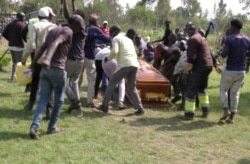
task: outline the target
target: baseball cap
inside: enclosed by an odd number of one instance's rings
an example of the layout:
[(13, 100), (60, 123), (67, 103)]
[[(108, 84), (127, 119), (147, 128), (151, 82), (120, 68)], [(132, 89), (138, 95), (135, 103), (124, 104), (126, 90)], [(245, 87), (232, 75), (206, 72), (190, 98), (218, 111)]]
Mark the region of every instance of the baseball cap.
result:
[(95, 21), (99, 19), (99, 17), (96, 13), (92, 13), (89, 17), (90, 22), (91, 21)]
[(49, 15), (49, 11), (45, 8), (41, 8), (38, 12), (38, 16), (43, 17), (48, 17)]
[(50, 15), (55, 16), (57, 15), (53, 12), (53, 11), (51, 7), (45, 6), (47, 7), (42, 7), (48, 10)]
[(106, 21), (103, 21), (103, 24), (108, 24), (108, 21), (104, 20)]
[(79, 15), (75, 14), (71, 16), (68, 22), (70, 24), (74, 23), (78, 23), (83, 30), (85, 28), (85, 24), (83, 18)]

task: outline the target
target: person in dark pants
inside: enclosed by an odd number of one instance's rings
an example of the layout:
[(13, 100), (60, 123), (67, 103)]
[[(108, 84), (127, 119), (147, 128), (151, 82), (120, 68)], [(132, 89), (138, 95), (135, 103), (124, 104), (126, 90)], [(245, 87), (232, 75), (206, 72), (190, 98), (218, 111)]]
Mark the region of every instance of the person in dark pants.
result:
[(11, 54), (12, 62), (12, 69), (10, 81), (15, 81), (16, 79), (16, 75), (17, 63), (21, 61), (24, 48), (24, 43), (26, 39), (26, 34), (25, 30), (26, 28), (25, 19), (25, 15), (23, 12), (19, 12), (16, 16), (16, 19), (14, 20), (6, 26), (2, 34), (3, 37), (7, 40), (8, 40), (9, 49)]
[[(39, 49), (44, 42), (50, 30), (58, 26), (50, 21), (52, 16), (55, 16), (51, 8), (47, 7), (42, 7), (38, 12), (38, 14), (39, 22), (35, 23), (31, 26), (30, 33), (30, 37), (27, 44), (26, 49), (23, 55), (22, 62), (23, 65), (25, 65), (28, 57), (29, 55), (33, 50), (33, 45), (35, 42), (35, 49)], [(39, 91), (39, 81), (40, 77), (39, 77), (41, 70), (42, 66), (41, 65), (41, 59), (39, 59), (37, 63), (34, 63), (33, 68), (32, 77), (31, 90), (29, 98), (29, 102), (23, 107), (27, 110), (32, 110), (36, 100), (38, 89)], [(52, 100), (53, 95), (51, 95), (51, 99), (48, 102), (46, 109), (46, 119), (49, 119), (50, 115), (50, 111), (53, 107), (53, 98)]]
[(208, 79), (213, 67), (213, 63), (212, 56), (210, 50), (206, 41), (197, 31), (197, 30), (196, 26), (192, 23), (188, 23), (186, 27), (189, 38), (187, 42), (187, 61), (184, 65), (183, 72), (183, 74), (189, 74), (188, 79), (185, 101), (185, 106), (184, 119), (188, 120), (192, 120), (194, 117), (195, 113), (196, 103), (195, 104), (197, 94), (198, 94), (199, 102), (202, 109), (202, 117), (207, 117), (209, 112), (209, 97), (207, 93), (206, 94), (206, 89), (208, 85)]

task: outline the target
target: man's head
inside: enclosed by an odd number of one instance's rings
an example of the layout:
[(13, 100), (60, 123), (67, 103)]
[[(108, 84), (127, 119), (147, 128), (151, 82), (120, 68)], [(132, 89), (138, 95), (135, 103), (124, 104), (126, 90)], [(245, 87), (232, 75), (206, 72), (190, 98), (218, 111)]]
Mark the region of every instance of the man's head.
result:
[(46, 8), (41, 8), (38, 12), (38, 18), (41, 19), (48, 19), (49, 15), (49, 10)]
[(51, 19), (57, 15), (53, 12), (53, 11), (51, 7), (45, 6), (47, 7), (43, 7), (49, 11), (49, 20), (53, 20)]
[(121, 30), (120, 29), (118, 26), (115, 25), (111, 27), (110, 30), (110, 36), (114, 37), (118, 34), (119, 34)]
[(97, 22), (99, 18), (99, 17), (96, 13), (92, 13), (89, 17), (89, 24), (93, 25), (97, 25), (98, 23)]
[(192, 22), (188, 22), (186, 25), (185, 29), (189, 37), (191, 37), (195, 32), (196, 34), (197, 28)]
[(16, 16), (16, 18), (22, 21), (26, 20), (25, 19), (25, 14), (22, 12), (18, 12)]
[(80, 15), (74, 14), (76, 15), (71, 16), (68, 22), (69, 26), (70, 26), (74, 33), (76, 33), (84, 29), (85, 29), (85, 23), (83, 19)]
[(105, 29), (108, 25), (108, 21), (104, 20), (106, 21), (103, 21), (103, 26)]
[(231, 25), (231, 30), (234, 31), (240, 31), (243, 25), (241, 21), (238, 19), (232, 19), (230, 23)]
[(135, 39), (136, 33), (134, 29), (131, 28), (127, 30), (126, 36), (134, 41)]

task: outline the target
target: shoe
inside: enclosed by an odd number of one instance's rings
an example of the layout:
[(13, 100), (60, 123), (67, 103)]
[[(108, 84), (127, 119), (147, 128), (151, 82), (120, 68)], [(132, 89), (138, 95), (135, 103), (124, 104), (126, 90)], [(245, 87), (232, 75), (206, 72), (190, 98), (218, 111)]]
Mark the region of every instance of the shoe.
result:
[(104, 112), (105, 113), (107, 113), (109, 109), (108, 108), (107, 106), (101, 105), (100, 106), (95, 109), (97, 109)]
[(72, 111), (73, 110), (81, 110), (81, 103), (79, 102), (75, 103), (71, 103), (69, 107), (68, 108), (67, 112), (69, 115)]
[(47, 107), (46, 109), (45, 120), (49, 120), (51, 115), (52, 108)]
[(40, 140), (40, 137), (36, 130), (31, 129), (29, 135), (31, 139)]
[(119, 102), (118, 108), (121, 110), (129, 108), (122, 102)]
[(182, 96), (180, 95), (178, 95), (174, 97), (171, 101), (172, 103), (176, 103), (178, 101), (182, 99)]
[(146, 112), (143, 111), (145, 110), (141, 108), (139, 109), (135, 112), (135, 115), (142, 115)]
[(220, 119), (221, 120), (225, 120), (229, 117), (230, 117), (231, 114), (229, 110), (224, 110), (224, 114), (223, 115)]
[(95, 108), (97, 107), (93, 104), (95, 103), (88, 103), (87, 106), (89, 108)]
[(33, 101), (29, 101), (28, 104), (25, 105), (24, 109), (26, 110), (30, 110), (31, 111), (33, 109), (34, 103)]
[(49, 130), (48, 129), (47, 134), (51, 134), (58, 133), (64, 131), (64, 129), (62, 128), (57, 127), (52, 130)]
[(186, 120), (194, 120), (194, 113), (190, 112), (185, 112), (184, 115), (185, 116), (181, 119)]

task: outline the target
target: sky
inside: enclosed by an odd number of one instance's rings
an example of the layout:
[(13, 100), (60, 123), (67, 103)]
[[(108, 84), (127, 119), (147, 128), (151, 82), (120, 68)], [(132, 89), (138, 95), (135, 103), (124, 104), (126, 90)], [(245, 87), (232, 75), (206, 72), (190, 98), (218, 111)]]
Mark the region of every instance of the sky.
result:
[[(209, 17), (213, 17), (214, 8), (214, 4), (216, 4), (218, 8), (218, 2), (219, 4), (220, 0), (197, 0), (200, 2), (203, 12), (207, 9), (209, 13)], [(242, 14), (246, 12), (242, 10), (243, 5), (238, 2), (240, 0), (224, 0), (224, 4), (225, 2), (227, 5), (227, 10), (231, 9), (234, 15), (235, 14), (241, 13)], [(128, 3), (130, 7), (134, 7), (135, 5), (139, 0), (119, 0), (122, 5), (122, 6), (126, 6), (127, 2)], [(171, 7), (174, 9), (175, 9), (180, 6), (181, 6), (181, 0), (171, 0), (170, 3)]]

